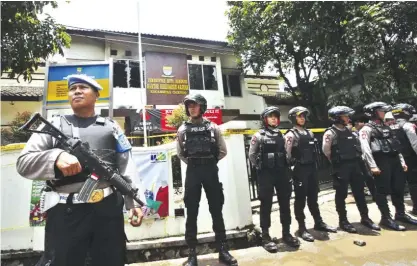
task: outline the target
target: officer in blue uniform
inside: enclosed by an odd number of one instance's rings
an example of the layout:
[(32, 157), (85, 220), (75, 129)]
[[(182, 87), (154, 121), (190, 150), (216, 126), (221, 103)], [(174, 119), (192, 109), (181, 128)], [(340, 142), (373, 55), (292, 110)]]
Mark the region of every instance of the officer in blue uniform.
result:
[[(64, 151), (58, 142), (49, 135), (45, 134), (34, 133), (28, 141), (17, 161), (17, 170), (20, 175), (31, 180), (46, 180), (46, 192), (42, 196), (42, 211), (47, 213), (47, 217), (45, 229), (45, 251), (37, 266), (68, 266), (83, 265), (88, 251), (92, 260), (92, 265), (109, 266), (125, 266), (126, 237), (124, 230), (123, 199), (122, 195), (106, 181), (100, 181), (97, 188), (87, 202), (78, 201), (77, 196), (87, 177), (76, 157)], [(132, 183), (132, 179), (135, 174), (135, 164), (132, 158), (131, 147), (121, 129), (115, 121), (95, 115), (94, 107), (102, 87), (94, 80), (84, 75), (70, 75), (68, 79), (69, 101), (74, 114), (70, 115), (54, 117), (51, 123), (68, 136), (88, 142), (93, 152), (121, 174), (128, 183)], [(139, 226), (143, 216), (141, 209), (135, 206), (132, 198), (125, 196), (124, 200), (125, 208), (130, 211), (129, 218), (132, 226)]]
[(213, 221), (213, 228), (216, 240), (219, 246), (219, 261), (229, 265), (237, 265), (237, 261), (228, 251), (226, 240), (225, 227), (222, 212), (224, 201), (224, 197), (222, 185), (219, 180), (217, 163), (226, 156), (227, 152), (226, 145), (219, 127), (214, 123), (210, 122), (202, 117), (207, 109), (207, 102), (205, 98), (199, 94), (185, 96), (184, 102), (186, 113), (190, 120), (183, 123), (178, 130), (177, 137), (177, 153), (179, 158), (187, 164), (185, 187), (184, 201), (187, 211), (187, 216), (185, 237), (189, 250), (189, 256), (186, 266), (197, 266), (197, 256), (196, 252), (197, 238), (197, 220), (199, 204), (201, 197), (201, 189), (204, 188), (208, 200), (209, 208)]

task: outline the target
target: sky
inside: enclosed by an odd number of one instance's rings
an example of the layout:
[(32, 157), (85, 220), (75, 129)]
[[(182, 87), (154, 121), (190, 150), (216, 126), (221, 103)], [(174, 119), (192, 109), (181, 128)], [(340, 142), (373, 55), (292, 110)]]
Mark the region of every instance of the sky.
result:
[[(140, 13), (141, 32), (155, 34), (197, 38), (201, 39), (225, 41), (228, 30), (228, 22), (227, 18), (224, 14), (227, 8), (226, 1), (218, 0), (140, 0)], [(92, 29), (101, 29), (123, 31), (138, 32), (138, 6), (136, 0), (111, 0), (107, 1), (87, 0), (76, 0), (74, 1), (59, 1), (57, 9), (48, 8), (43, 11), (49, 13), (58, 23), (69, 26)]]

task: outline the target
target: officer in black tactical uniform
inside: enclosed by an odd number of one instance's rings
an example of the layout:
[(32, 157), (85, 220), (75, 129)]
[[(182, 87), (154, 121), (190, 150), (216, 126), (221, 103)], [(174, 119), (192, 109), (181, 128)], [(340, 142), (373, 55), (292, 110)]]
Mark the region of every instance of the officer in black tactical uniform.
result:
[(337, 232), (337, 229), (329, 226), (323, 222), (318, 205), (318, 193), (319, 191), (317, 175), (316, 161), (318, 154), (317, 141), (314, 136), (313, 132), (305, 128), (306, 120), (310, 113), (308, 109), (302, 106), (298, 106), (293, 108), (289, 111), (288, 118), (294, 125), (293, 129), (289, 129), (285, 135), (285, 146), (288, 160), (293, 169), (293, 176), (295, 197), (294, 208), (295, 217), (299, 225), (299, 229), (298, 233), (304, 241), (314, 242), (314, 237), (306, 230), (304, 210), (306, 203), (306, 197), (308, 207), (314, 219), (315, 223), (314, 229), (327, 232)]
[(280, 208), (280, 218), (282, 226), (282, 233), (284, 242), (288, 245), (297, 248), (300, 244), (299, 240), (291, 235), (290, 230), (291, 219), (290, 204), (290, 199), (292, 191), (291, 183), (285, 149), (284, 139), (278, 127), (280, 116), (280, 111), (278, 107), (267, 107), (262, 113), (261, 117), (263, 128), (256, 133), (252, 138), (249, 151), (249, 158), (252, 164), (257, 167), (258, 175), (258, 189), (259, 199), (261, 203), (260, 210), (260, 224), (262, 231), (262, 242), (265, 249), (271, 253), (277, 251), (277, 247), (270, 237), (269, 230), (271, 223), (271, 213), (273, 198), (274, 188), (276, 191)]
[(370, 168), (372, 173), (375, 177), (376, 189), (376, 201), (382, 217), (381, 224), (391, 229), (399, 231), (404, 231), (405, 227), (397, 223), (392, 219), (388, 205), (387, 199), (387, 195), (391, 194), (391, 199), (396, 210), (395, 219), (406, 223), (417, 224), (416, 220), (405, 214), (404, 197), (405, 176), (404, 171), (408, 170), (403, 157), (400, 152), (400, 144), (389, 126), (384, 125), (383, 120), (386, 112), (393, 110), (391, 106), (383, 102), (374, 102), (364, 107), (364, 113), (372, 120), (364, 126), (359, 132), (362, 151), (365, 159)]
[(197, 220), (199, 204), (201, 197), (201, 188), (203, 187), (207, 197), (209, 208), (213, 221), (213, 229), (215, 233), (215, 238), (219, 245), (219, 261), (229, 265), (237, 265), (237, 261), (228, 251), (226, 240), (225, 227), (222, 213), (222, 209), (224, 202), (224, 197), (222, 185), (219, 181), (217, 162), (226, 156), (227, 152), (226, 146), (219, 127), (215, 124), (201, 117), (207, 109), (207, 100), (200, 94), (186, 96), (183, 101), (187, 115), (191, 119), (187, 122), (184, 122), (178, 130), (177, 137), (177, 153), (180, 159), (187, 164), (185, 187), (184, 202), (187, 209), (187, 216), (185, 238), (190, 250), (187, 265), (192, 266), (197, 265), (196, 244), (197, 246)]
[[(45, 251), (37, 266), (67, 266), (84, 265), (88, 251), (92, 260), (92, 265), (115, 266), (121, 266), (125, 265), (126, 238), (124, 230), (123, 199), (121, 194), (107, 182), (100, 181), (87, 203), (77, 200), (77, 196), (87, 177), (76, 157), (64, 151), (56, 139), (46, 134), (33, 133), (17, 161), (17, 170), (21, 176), (34, 180), (47, 180), (46, 192), (42, 193), (41, 206), (43, 212), (47, 211), (47, 217), (45, 229)], [(132, 157), (130, 144), (123, 132), (116, 122), (96, 115), (94, 111), (95, 104), (102, 88), (96, 81), (85, 75), (68, 75), (69, 102), (75, 114), (70, 115), (54, 117), (51, 123), (69, 137), (78, 138), (89, 144), (94, 153), (120, 173), (127, 182), (131, 183), (136, 173), (135, 164)], [(130, 210), (129, 218), (133, 226), (139, 226), (143, 217), (141, 209), (135, 207), (132, 198), (125, 196), (124, 200), (126, 209)]]
[(368, 210), (364, 193), (364, 181), (361, 174), (360, 161), (362, 155), (358, 139), (354, 136), (350, 130), (346, 127), (350, 120), (350, 116), (354, 115), (354, 110), (345, 106), (335, 106), (328, 111), (329, 120), (333, 121), (333, 126), (326, 130), (323, 137), (323, 152), (332, 164), (333, 174), (333, 186), (336, 191), (335, 200), (336, 207), (339, 217), (339, 225), (341, 229), (350, 233), (358, 232), (348, 220), (345, 201), (348, 193), (348, 186), (350, 184), (355, 201), (361, 216), (361, 223), (372, 230), (380, 230), (380, 227), (371, 220), (368, 215)]
[(413, 209), (411, 213), (417, 216), (417, 142), (416, 125), (408, 121), (413, 115), (417, 113), (415, 108), (409, 104), (402, 103), (394, 106), (392, 112), (396, 120), (396, 124), (391, 126), (395, 133), (394, 133), (397, 137), (401, 144), (401, 154), (403, 155), (405, 162), (408, 167), (408, 171), (406, 172), (406, 176), (413, 205)]

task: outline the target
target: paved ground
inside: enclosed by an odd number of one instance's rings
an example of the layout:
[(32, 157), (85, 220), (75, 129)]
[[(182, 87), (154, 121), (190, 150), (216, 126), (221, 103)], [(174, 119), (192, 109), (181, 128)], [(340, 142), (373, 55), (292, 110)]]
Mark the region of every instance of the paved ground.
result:
[[(260, 247), (238, 250), (231, 252), (238, 260), (240, 266), (245, 265), (289, 265), (359, 265), (417, 265), (417, 227), (407, 226), (408, 232), (395, 232), (383, 229), (379, 234), (359, 225), (360, 217), (353, 199), (351, 196), (347, 200), (347, 207), (349, 220), (358, 230), (360, 234), (350, 234), (340, 231), (334, 234), (322, 233), (310, 230), (317, 240), (313, 243), (306, 242), (301, 240), (301, 247), (297, 250), (289, 248), (283, 244), (279, 244), (279, 253), (271, 254)], [(338, 226), (338, 220), (333, 200), (334, 194), (328, 194), (321, 197), (320, 209), (325, 222), (334, 226)], [(279, 219), (279, 211), (273, 211), (272, 218), (271, 235), (281, 239), (281, 227)], [(130, 264), (131, 266), (148, 265), (158, 265), (163, 266), (182, 265), (186, 258), (173, 260), (144, 263)], [(217, 254), (199, 255), (199, 265), (220, 265), (217, 260)], [(369, 202), (370, 217), (377, 223), (380, 219), (380, 214), (375, 203)], [(307, 227), (312, 228), (314, 224), (310, 214), (306, 209)], [(366, 246), (360, 247), (353, 244), (353, 240), (362, 240), (366, 242)], [(298, 226), (293, 217), (291, 232), (295, 232)], [(254, 224), (259, 225), (259, 215), (253, 214)], [(407, 197), (406, 204), (407, 211), (412, 208), (407, 204), (412, 204)]]

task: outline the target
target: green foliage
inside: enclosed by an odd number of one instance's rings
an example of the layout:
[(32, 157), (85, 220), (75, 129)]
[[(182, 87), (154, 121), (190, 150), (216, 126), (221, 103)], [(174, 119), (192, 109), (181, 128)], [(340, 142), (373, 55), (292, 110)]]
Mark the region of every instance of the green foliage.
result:
[(188, 116), (187, 116), (185, 111), (185, 107), (183, 104), (179, 104), (177, 108), (173, 110), (171, 115), (167, 116), (167, 122), (169, 126), (174, 127), (177, 129), (183, 124), (183, 122), (188, 120)]
[(5, 145), (15, 143), (20, 143), (27, 142), (30, 137), (32, 133), (23, 131), (19, 131), (18, 129), (27, 122), (30, 118), (32, 114), (26, 111), (22, 113), (18, 113), (13, 121), (11, 122), (9, 127), (2, 127), (1, 130), (1, 145)]
[(42, 59), (45, 60), (50, 56), (58, 53), (63, 55), (62, 47), (69, 47), (71, 40), (70, 36), (65, 31), (65, 27), (56, 24), (53, 18), (46, 14), (45, 20), (39, 20), (38, 15), (42, 13), (45, 6), (50, 5), (55, 9), (58, 3), (50, 1), (1, 1), (1, 29), (2, 33), (1, 46), (1, 69), (2, 73), (7, 71), (10, 78), (17, 76), (23, 75), (24, 80), (31, 80), (31, 76), (37, 69)]
[(241, 67), (252, 70), (258, 74), (264, 70), (267, 64), (271, 63), (285, 83), (286, 89), (299, 104), (307, 105), (312, 111), (312, 121), (326, 118), (327, 107), (336, 104), (358, 104), (373, 100), (393, 101), (405, 97), (416, 95), (416, 91), (412, 89), (412, 84), (416, 81), (417, 67), (417, 47), (415, 42), (417, 31), (417, 2), (368, 2), (356, 1), (344, 2), (252, 1), (243, 2), (228, 2), (229, 8), (227, 12), (230, 28), (228, 39), (236, 54), (240, 59)]

